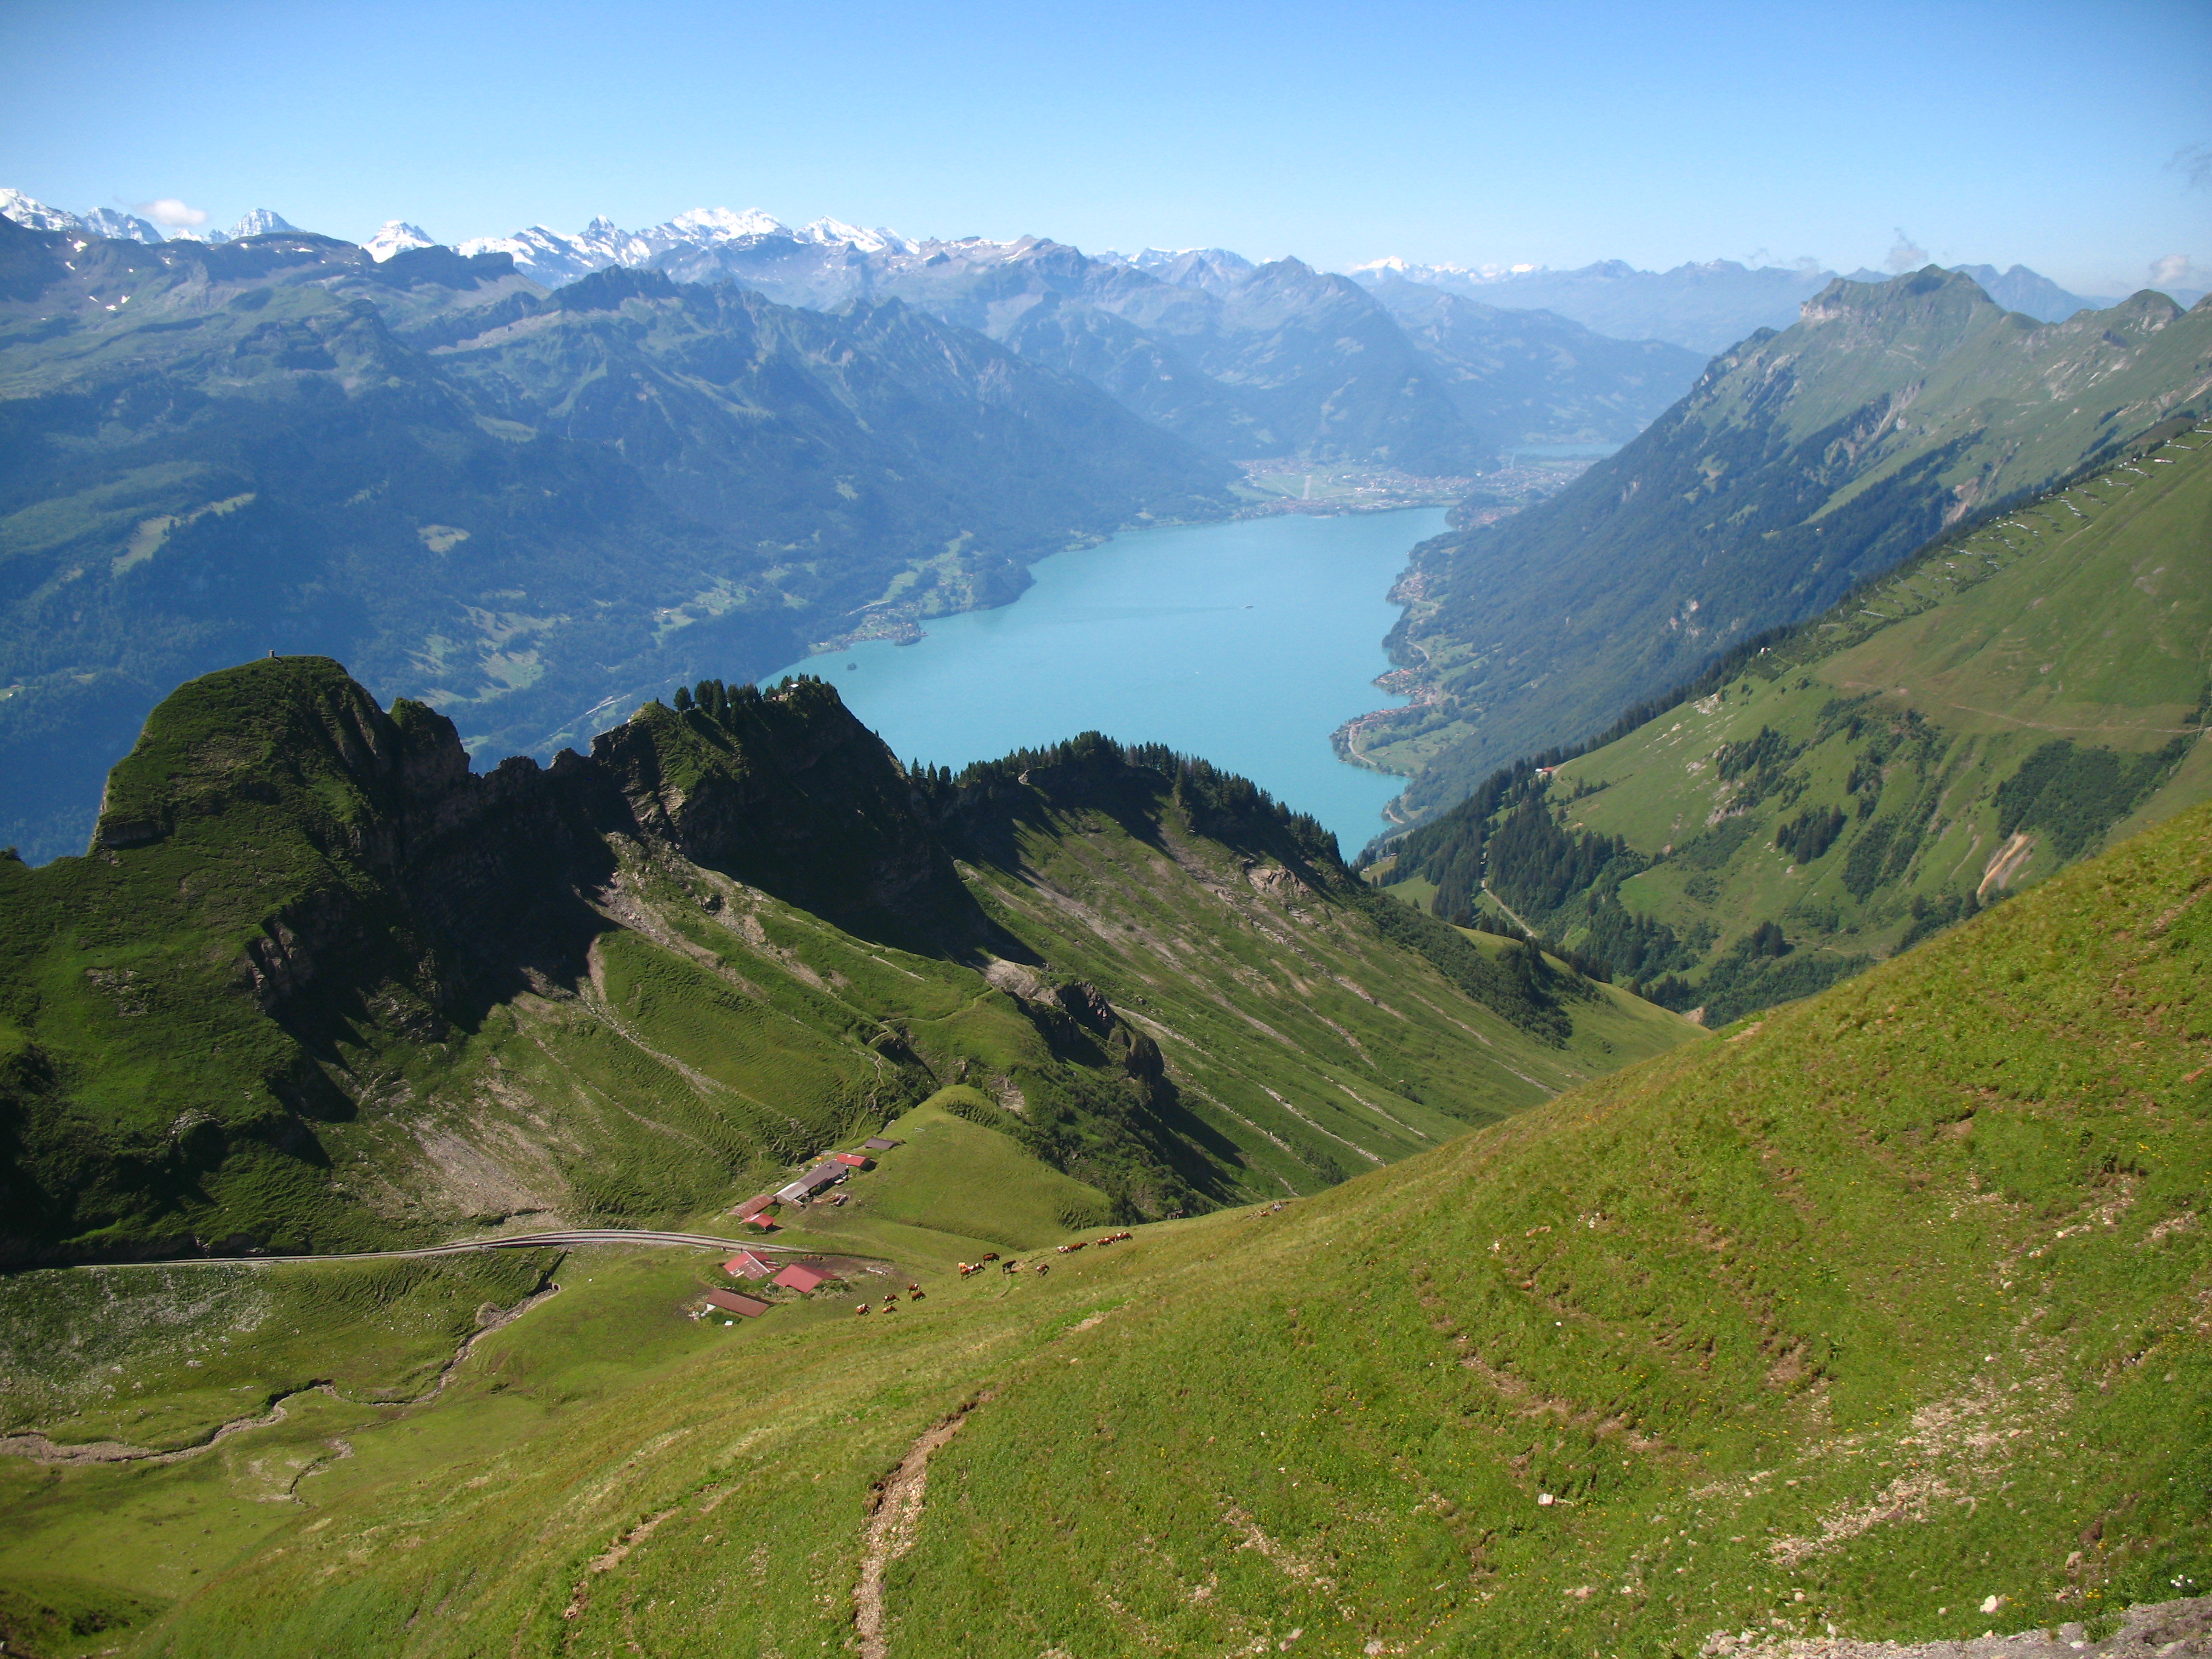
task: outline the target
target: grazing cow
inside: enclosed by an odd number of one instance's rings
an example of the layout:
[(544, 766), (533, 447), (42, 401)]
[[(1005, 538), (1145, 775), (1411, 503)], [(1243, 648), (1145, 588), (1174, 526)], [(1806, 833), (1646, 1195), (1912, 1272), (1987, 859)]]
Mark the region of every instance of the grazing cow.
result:
[(981, 1262), (987, 1263), (1000, 1259), (999, 1253), (994, 1252), (984, 1253), (981, 1259)]
[(1049, 1271), (1049, 1264), (1041, 1261), (1034, 1263), (1034, 1271), (1040, 1277), (1046, 1275)]
[(1001, 1267), (1002, 1274), (1011, 1275), (1018, 1272), (1020, 1265), (1018, 1261), (1008, 1260), (1002, 1262)]
[(857, 1306), (855, 1310), (856, 1314), (866, 1316), (871, 1311), (869, 1305), (864, 1303)]
[(921, 1290), (921, 1286), (917, 1283), (910, 1282), (905, 1286), (909, 1292), (919, 1293)]
[(887, 1308), (897, 1302), (898, 1298), (896, 1292), (886, 1292), (883, 1299), (884, 1304)]

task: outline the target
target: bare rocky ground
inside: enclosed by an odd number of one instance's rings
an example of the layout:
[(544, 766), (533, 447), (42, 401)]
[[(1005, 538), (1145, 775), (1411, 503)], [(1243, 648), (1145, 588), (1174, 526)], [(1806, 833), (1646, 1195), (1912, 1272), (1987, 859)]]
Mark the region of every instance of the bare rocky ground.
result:
[(2067, 1624), (2051, 1629), (1908, 1645), (1837, 1638), (1769, 1638), (1748, 1632), (1741, 1637), (1721, 1633), (1705, 1643), (1702, 1652), (1710, 1659), (2212, 1659), (2212, 1595), (2139, 1605), (2128, 1610), (2121, 1628), (2100, 1640), (2090, 1642), (2081, 1624)]

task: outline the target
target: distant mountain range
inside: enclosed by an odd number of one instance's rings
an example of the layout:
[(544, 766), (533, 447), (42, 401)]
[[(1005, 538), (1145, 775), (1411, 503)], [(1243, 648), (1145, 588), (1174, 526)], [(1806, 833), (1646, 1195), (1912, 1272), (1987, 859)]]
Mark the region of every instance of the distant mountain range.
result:
[[(1643, 270), (1615, 259), (1569, 270), (1544, 269), (1474, 270), (1449, 265), (1419, 265), (1388, 258), (1354, 269), (1352, 276), (1371, 288), (1408, 283), (1438, 289), (1508, 310), (1547, 310), (1610, 337), (1667, 341), (1709, 355), (1724, 350), (1759, 328), (1784, 329), (1796, 322), (1799, 307), (1838, 279), (1838, 272), (1809, 267), (1751, 267), (1727, 259), (1683, 264), (1664, 272)], [(2059, 321), (2083, 309), (2108, 309), (2118, 299), (2078, 295), (2021, 264), (2001, 272), (1990, 264), (1952, 267), (1974, 279), (1996, 304), (2044, 321)], [(1876, 283), (1889, 281), (1893, 273), (1862, 270), (1847, 274), (1846, 281)], [(2168, 295), (2186, 307), (2203, 296), (2201, 291), (2187, 290)]]
[[(469, 720), (471, 741), (546, 754), (595, 706), (696, 672), (758, 673), (818, 645), (1012, 597), (1031, 559), (1127, 524), (1225, 515), (1254, 497), (1231, 463), (1280, 460), (1471, 479), (1516, 446), (1635, 443), (1560, 501), (1506, 528), (1471, 499), (1465, 532), (1421, 551), (1394, 648), (1425, 701), (1362, 731), (1363, 753), (1416, 776), (1406, 808), (1425, 817), (1514, 753), (1583, 732), (1686, 672), (1739, 631), (1806, 614), (1964, 512), (2051, 477), (2172, 406), (2195, 334), (2160, 296), (2041, 330), (2017, 308), (2086, 303), (2021, 268), (1809, 286), (1820, 274), (1734, 265), (1489, 274), (1382, 263), (1352, 277), (1214, 249), (1091, 254), (1046, 239), (921, 240), (823, 218), (795, 230), (762, 213), (703, 208), (638, 232), (599, 219), (573, 237), (539, 228), (448, 248), (399, 220), (356, 249), (257, 209), (228, 231), (176, 234), (111, 210), (81, 216), (0, 191), (11, 448), (0, 464), (0, 543), (13, 571), (0, 632), (0, 831), (42, 857), (80, 841), (105, 767), (166, 685), (271, 643), (344, 655), (383, 692), (434, 696)], [(2062, 417), (2016, 379), (2054, 341), (2053, 374), (2118, 374), (2136, 390)], [(1859, 315), (1924, 318), (1897, 360), (1858, 352)], [(1713, 362), (1663, 337), (1735, 340), (1750, 313), (1790, 320)], [(1662, 489), (1620, 471), (1664, 454)], [(1973, 374), (2014, 389), (1990, 404)]]
[(1421, 545), (1396, 593), (1409, 607), (1389, 643), (1414, 706), (1369, 717), (1356, 734), (1361, 756), (1413, 778), (1396, 810), (1415, 822), (1463, 799), (1492, 769), (1547, 745), (1578, 740), (1761, 631), (1814, 614), (1949, 529), (2062, 479), (2212, 394), (2212, 300), (2185, 312), (2154, 292), (2060, 323), (2040, 324), (1994, 303), (1969, 276), (1933, 267), (1875, 286), (1838, 278), (1784, 332), (1760, 331), (1714, 361), (1692, 392), (1633, 442), (1545, 502), (1498, 522), (1478, 523)]
[(795, 230), (759, 213), (703, 209), (635, 233), (599, 219), (574, 237), (540, 228), (461, 243), (463, 253), (506, 252), (524, 273), (550, 285), (611, 264), (659, 270), (684, 282), (738, 282), (787, 304), (818, 309), (890, 296), (999, 340), (1027, 358), (1089, 379), (1157, 424), (1215, 453), (1243, 459), (1292, 457), (1383, 465), (1419, 475), (1466, 475), (1489, 469), (1501, 448), (1526, 442), (1626, 442), (1695, 378), (1697, 354), (1651, 343), (1626, 346), (1562, 318), (1466, 305), (1452, 318), (1449, 340), (1403, 326), (1394, 308), (1352, 282), (1287, 258), (1260, 266), (1225, 249), (1091, 254), (1048, 239), (921, 240), (822, 219)]
[[(1493, 468), (1502, 449), (1532, 444), (1625, 443), (1681, 393), (1703, 364), (1698, 353), (1655, 342), (1613, 342), (1565, 318), (1466, 302), (1407, 326), (1396, 315), (1409, 304), (1288, 258), (1261, 266), (1224, 249), (1092, 255), (1046, 239), (921, 240), (822, 218), (795, 230), (761, 212), (697, 209), (644, 230), (625, 230), (602, 217), (572, 236), (540, 227), (459, 244), (461, 257), (505, 256), (517, 273), (550, 290), (607, 269), (654, 270), (683, 283), (738, 283), (787, 305), (819, 310), (892, 298), (998, 341), (1029, 361), (1087, 379), (1157, 426), (1224, 459), (1308, 460), (1392, 469), (1418, 477), (1467, 477)], [(0, 194), (0, 212), (34, 228), (99, 235), (95, 224), (9, 191)], [(379, 261), (435, 245), (420, 227), (392, 220), (363, 246)], [(240, 222), (233, 235), (292, 228), (265, 210)], [(134, 219), (131, 240), (159, 242), (157, 228)]]
[(892, 301), (858, 302), (834, 314), (783, 307), (738, 288), (678, 285), (659, 272), (606, 270), (547, 296), (505, 257), (412, 248), (379, 262), (349, 243), (284, 232), (216, 245), (104, 240), (0, 223), (0, 337), (8, 436), (0, 459), (0, 840), (38, 858), (82, 847), (105, 772), (157, 698), (181, 678), (269, 651), (342, 650), (386, 690), (437, 697), (477, 743), (550, 755), (602, 706), (628, 705), (679, 677), (763, 674), (825, 641), (1006, 600), (1022, 589), (1029, 561), (1133, 524), (1227, 514), (1235, 469), (1139, 418), (1095, 387)]
[(1131, 524), (1225, 516), (1249, 498), (1230, 460), (1282, 456), (1464, 477), (1516, 441), (1625, 441), (1695, 375), (1691, 353), (1605, 340), (1559, 318), (1422, 301), (1402, 328), (1384, 297), (1290, 259), (1257, 267), (1224, 252), (1097, 258), (1052, 242), (926, 245), (825, 222), (792, 234), (758, 216), (704, 210), (637, 234), (597, 224), (580, 240), (526, 236), (457, 252), (396, 221), (363, 248), (297, 231), (261, 210), (225, 233), (165, 237), (150, 222), (67, 215), (13, 191), (0, 198), (0, 326), (13, 441), (0, 461), (0, 541), (11, 580), (0, 609), (0, 840), (42, 858), (82, 845), (102, 775), (162, 690), (179, 678), (272, 647), (343, 653), (386, 693), (432, 696), (468, 720), (471, 742), (550, 755), (586, 711), (686, 675), (761, 673), (820, 644), (1011, 599), (1033, 558)]
[(249, 210), (228, 232), (191, 227), (163, 229), (144, 217), (102, 208), (81, 216), (51, 207), (12, 188), (0, 187), (0, 215), (26, 228), (54, 232), (85, 234), (106, 239), (131, 240), (152, 246), (171, 240), (218, 244), (256, 235), (297, 230), (296, 227), (270, 209)]

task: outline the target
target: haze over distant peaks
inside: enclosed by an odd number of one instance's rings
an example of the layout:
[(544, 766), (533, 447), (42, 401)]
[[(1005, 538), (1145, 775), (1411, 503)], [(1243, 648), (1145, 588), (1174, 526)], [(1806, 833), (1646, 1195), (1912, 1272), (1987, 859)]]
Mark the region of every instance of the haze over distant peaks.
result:
[(889, 229), (864, 229), (825, 216), (795, 230), (761, 210), (693, 209), (643, 231), (625, 231), (602, 216), (571, 237), (539, 224), (504, 236), (468, 239), (459, 245), (463, 255), (501, 252), (514, 257), (518, 270), (546, 286), (558, 286), (608, 267), (641, 268), (677, 250), (708, 251), (732, 245), (751, 246), (783, 241), (797, 246), (847, 247), (864, 255), (911, 254), (918, 246)]
[[(1350, 275), (1369, 287), (1400, 280), (1463, 294), (1503, 309), (1547, 309), (1613, 337), (1661, 339), (1711, 354), (1724, 350), (1760, 327), (1784, 329), (1797, 322), (1798, 307), (1839, 276), (1808, 260), (1786, 266), (1753, 266), (1729, 259), (1684, 264), (1664, 272), (1644, 270), (1615, 258), (1565, 271), (1531, 264), (1424, 265), (1393, 256), (1354, 267)], [(1974, 278), (1997, 304), (2046, 322), (2063, 320), (2081, 310), (2109, 308), (2118, 299), (2078, 295), (2018, 264), (2001, 274), (1993, 264), (1951, 267)], [(1896, 273), (1863, 269), (1847, 274), (1855, 282), (1885, 283)], [(2202, 295), (2193, 291), (2174, 291), (2170, 296), (2186, 307)]]

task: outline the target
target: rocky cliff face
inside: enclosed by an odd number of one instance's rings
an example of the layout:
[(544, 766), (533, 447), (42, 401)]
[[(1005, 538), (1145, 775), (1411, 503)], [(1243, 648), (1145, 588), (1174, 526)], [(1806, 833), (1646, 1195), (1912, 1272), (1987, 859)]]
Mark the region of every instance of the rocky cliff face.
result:
[[(875, 937), (966, 945), (992, 936), (935, 838), (914, 816), (897, 763), (825, 686), (803, 681), (746, 702), (732, 721), (653, 704), (597, 740), (588, 758), (566, 750), (548, 768), (524, 757), (474, 774), (452, 720), (404, 699), (387, 712), (328, 658), (258, 660), (188, 684), (163, 703), (109, 782), (90, 854), (33, 872), (10, 860), (0, 875), (11, 891), (0, 973), (0, 1132), (12, 1139), (10, 1255), (37, 1254), (41, 1231), (106, 1223), (126, 1253), (221, 1242), (164, 1229), (196, 1192), (259, 1185), (261, 1220), (240, 1239), (363, 1237), (374, 1218), (302, 1222), (329, 1176), (328, 1126), (359, 1121), (367, 1104), (396, 1086), (408, 1093), (516, 997), (587, 1002), (604, 995), (601, 941), (628, 920), (648, 920), (665, 866), (737, 895), (773, 895)], [(72, 1061), (40, 1019), (66, 999), (28, 969), (73, 928), (85, 985), (122, 1024), (110, 1036), (92, 1031), (100, 1064), (141, 1067), (138, 1098), (111, 1111), (82, 1110), (86, 1061)], [(920, 1073), (919, 1062), (873, 1027), (857, 1035), (870, 1074)]]

